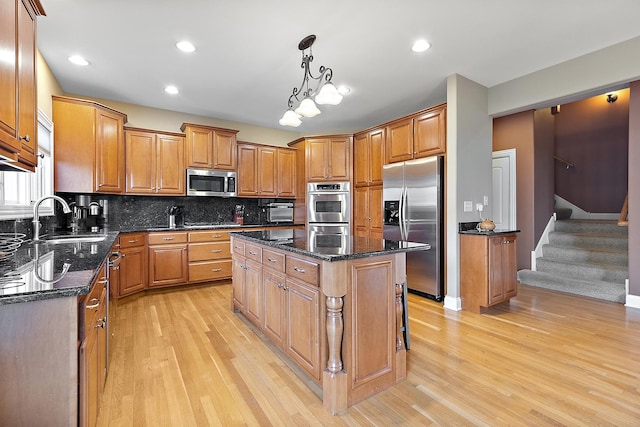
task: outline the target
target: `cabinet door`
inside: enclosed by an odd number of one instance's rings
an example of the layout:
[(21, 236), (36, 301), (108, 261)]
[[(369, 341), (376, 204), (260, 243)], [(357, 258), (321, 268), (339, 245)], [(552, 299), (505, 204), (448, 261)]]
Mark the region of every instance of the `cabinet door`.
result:
[(200, 168), (209, 169), (213, 168), (213, 141), (214, 131), (211, 129), (206, 129), (194, 127), (186, 127), (186, 137), (187, 167), (194, 168)]
[(0, 4), (0, 51), (6, 56), (7, 60), (0, 61), (0, 92), (2, 95), (2, 102), (0, 102), (0, 146), (10, 152), (15, 153), (20, 150), (20, 142), (17, 138), (17, 101), (18, 97), (17, 76), (18, 71), (17, 67), (16, 54), (17, 44), (16, 1), (2, 1)]
[(511, 298), (517, 295), (517, 255), (516, 234), (511, 235), (505, 235), (503, 239), (504, 243), (503, 246), (503, 262), (501, 266), (503, 268), (504, 286), (504, 294), (506, 299)]
[(285, 280), (285, 276), (268, 269), (264, 269), (262, 279), (264, 297), (263, 330), (268, 337), (277, 345), (282, 348), (284, 344), (285, 330), (285, 293), (284, 288)]
[(20, 141), (20, 148), (19, 161), (35, 167), (37, 164), (37, 126), (36, 71), (35, 56), (36, 42), (36, 17), (34, 12), (26, 6), (25, 1), (18, 1), (18, 97), (18, 131), (17, 135)]
[(125, 167), (124, 162), (123, 117), (100, 109), (96, 110), (96, 139), (95, 162), (95, 191), (103, 193), (122, 193), (125, 187), (124, 182), (124, 173)]
[(143, 290), (147, 287), (147, 251), (144, 245), (139, 247), (134, 247), (121, 250), (122, 257), (120, 263), (119, 283), (118, 296), (121, 297)]
[(413, 158), (413, 123), (412, 119), (404, 119), (406, 120), (399, 121), (387, 126), (386, 131), (385, 158), (385, 164), (408, 160)]
[(256, 146), (241, 144), (238, 147), (238, 196), (256, 196), (258, 191), (258, 177), (257, 173), (258, 151)]
[(174, 245), (152, 246), (149, 247), (149, 287), (179, 284), (186, 284), (188, 276), (187, 245), (182, 244), (172, 244)]
[(236, 132), (226, 131), (218, 129), (214, 132), (213, 139), (213, 168), (215, 169), (235, 171), (237, 166), (236, 157)]
[(184, 156), (184, 138), (176, 136), (159, 134), (156, 137), (156, 192), (166, 194), (185, 195), (185, 179)]
[(323, 139), (311, 139), (307, 141), (307, 177), (309, 181), (323, 181), (329, 178), (328, 171), (328, 148), (327, 141)]
[(368, 187), (356, 187), (354, 190), (354, 226), (355, 231), (354, 235), (361, 237), (367, 237), (369, 228), (369, 191)]
[(155, 135), (149, 132), (127, 131), (125, 140), (126, 154), (126, 191), (131, 193), (152, 194), (156, 192), (156, 167), (155, 144)]
[(368, 132), (363, 134), (359, 134), (354, 137), (354, 184), (356, 187), (369, 185), (371, 168), (370, 167), (370, 141)]
[(446, 153), (446, 108), (439, 108), (414, 118), (414, 158), (424, 157), (434, 155)]
[(277, 197), (286, 198), (296, 198), (296, 153), (294, 150), (284, 149), (277, 149), (277, 166), (276, 170), (277, 178)]
[(287, 354), (313, 378), (319, 381), (321, 372), (319, 355), (320, 319), (319, 315), (320, 305), (320, 293), (318, 288), (309, 286), (295, 280), (286, 278), (286, 321), (287, 329), (285, 350)]
[(269, 147), (259, 147), (258, 152), (258, 195), (261, 197), (277, 197), (277, 179), (278, 181), (276, 166), (277, 168), (277, 149)]
[(370, 166), (369, 179), (369, 185), (382, 185), (382, 175), (384, 160), (385, 133), (385, 129), (379, 129), (370, 132), (369, 145), (370, 152), (369, 157)]
[(348, 181), (350, 177), (351, 162), (350, 161), (350, 138), (345, 138), (343, 139), (331, 139), (329, 143), (329, 177), (331, 180), (342, 181)]
[(244, 271), (245, 275), (244, 285), (245, 283), (245, 309), (244, 313), (251, 322), (257, 325), (262, 325), (264, 299), (262, 287), (262, 266), (259, 264), (249, 260), (247, 260), (245, 265), (246, 267)]
[(504, 282), (504, 269), (502, 268), (503, 256), (504, 258), (503, 241), (502, 236), (496, 236), (488, 238), (488, 293), (488, 305), (492, 305), (503, 301), (505, 297)]
[(368, 208), (370, 237), (374, 238), (382, 235), (384, 231), (383, 210), (383, 190), (382, 186), (377, 186), (375, 187), (369, 187), (369, 203)]
[(235, 304), (241, 312), (245, 312), (245, 265), (246, 261), (244, 257), (234, 256), (232, 262), (232, 281), (233, 299)]

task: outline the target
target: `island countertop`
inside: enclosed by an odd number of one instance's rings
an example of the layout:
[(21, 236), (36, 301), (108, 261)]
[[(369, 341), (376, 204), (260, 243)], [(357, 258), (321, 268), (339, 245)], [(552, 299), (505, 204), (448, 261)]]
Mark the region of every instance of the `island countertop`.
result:
[(292, 229), (285, 229), (281, 230), (247, 231), (231, 232), (232, 237), (257, 243), (325, 261), (339, 261), (412, 251), (426, 250), (430, 249), (430, 244), (413, 242), (338, 235), (310, 235), (306, 230)]

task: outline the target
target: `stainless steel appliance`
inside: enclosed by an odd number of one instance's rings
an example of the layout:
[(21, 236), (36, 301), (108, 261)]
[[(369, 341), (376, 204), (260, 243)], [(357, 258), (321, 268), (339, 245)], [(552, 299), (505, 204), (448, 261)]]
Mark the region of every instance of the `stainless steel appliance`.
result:
[(431, 250), (406, 253), (407, 265), (407, 286), (410, 291), (436, 300), (441, 302), (443, 295), (443, 256), (442, 252), (443, 232), (443, 158), (438, 156), (385, 165), (383, 167), (383, 193), (384, 239), (401, 240), (430, 244)]
[(294, 206), (293, 202), (271, 202), (266, 205), (266, 218), (267, 222), (272, 223), (276, 223), (293, 222), (293, 210)]
[(333, 183), (308, 183), (307, 188), (307, 202), (308, 210), (307, 221), (309, 224), (314, 223), (344, 223), (349, 224), (350, 220), (350, 187), (349, 182), (335, 182)]
[(334, 255), (345, 254), (348, 248), (349, 232), (349, 224), (335, 224), (319, 223), (311, 224), (310, 222), (308, 229), (308, 242), (310, 250), (315, 253), (332, 254)]
[(237, 173), (232, 171), (224, 171), (201, 169), (186, 169), (187, 196), (206, 196), (229, 197), (235, 197), (237, 194), (236, 186), (237, 178)]

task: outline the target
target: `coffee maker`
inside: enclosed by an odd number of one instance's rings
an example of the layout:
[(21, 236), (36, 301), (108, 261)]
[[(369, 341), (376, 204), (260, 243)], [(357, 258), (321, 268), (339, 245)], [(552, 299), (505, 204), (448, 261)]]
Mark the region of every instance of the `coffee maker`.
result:
[(69, 204), (72, 210), (71, 226), (72, 232), (98, 232), (104, 228), (106, 222), (107, 200), (100, 200), (100, 202), (92, 201), (91, 196), (85, 195), (77, 195), (75, 201)]

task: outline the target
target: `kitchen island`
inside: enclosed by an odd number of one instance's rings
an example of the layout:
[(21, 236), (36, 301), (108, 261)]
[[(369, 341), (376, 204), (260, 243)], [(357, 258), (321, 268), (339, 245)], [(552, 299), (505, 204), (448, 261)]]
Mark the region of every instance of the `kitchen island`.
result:
[(313, 235), (304, 230), (287, 229), (232, 233), (233, 269), (233, 289), (232, 306), (254, 324), (321, 388), (324, 407), (332, 414), (336, 414), (361, 401), (406, 379), (406, 350), (404, 333), (407, 322), (405, 299), (406, 283), (405, 251), (428, 250), (430, 245), (415, 243), (336, 235)]

